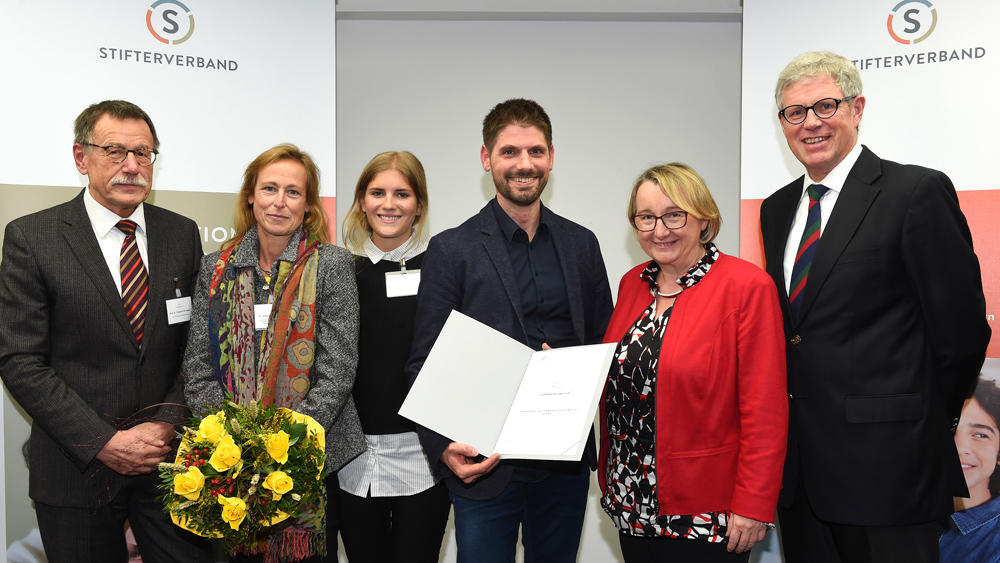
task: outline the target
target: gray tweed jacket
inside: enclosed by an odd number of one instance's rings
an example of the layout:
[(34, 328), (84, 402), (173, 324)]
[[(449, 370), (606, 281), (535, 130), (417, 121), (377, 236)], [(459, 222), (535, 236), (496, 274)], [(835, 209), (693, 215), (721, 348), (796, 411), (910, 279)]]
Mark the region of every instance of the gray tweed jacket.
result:
[[(320, 247), (317, 286), (315, 348), (315, 361), (310, 375), (311, 387), (304, 402), (295, 410), (312, 417), (326, 429), (326, 472), (335, 471), (365, 450), (365, 441), (351, 392), (356, 372), (359, 322), (359, 308), (353, 257), (348, 250), (325, 244)], [(202, 415), (206, 406), (221, 403), (224, 391), (216, 378), (211, 362), (208, 327), (208, 288), (212, 272), (221, 252), (215, 252), (203, 257), (193, 300), (189, 338), (182, 366), (186, 400), (197, 415)], [(267, 303), (268, 291), (264, 290), (262, 273), (258, 266), (258, 241), (256, 229), (250, 229), (235, 253), (234, 264), (236, 268), (255, 268), (255, 303)], [(278, 261), (294, 262), (302, 229), (294, 233)], [(260, 331), (255, 334), (254, 351), (259, 350)]]

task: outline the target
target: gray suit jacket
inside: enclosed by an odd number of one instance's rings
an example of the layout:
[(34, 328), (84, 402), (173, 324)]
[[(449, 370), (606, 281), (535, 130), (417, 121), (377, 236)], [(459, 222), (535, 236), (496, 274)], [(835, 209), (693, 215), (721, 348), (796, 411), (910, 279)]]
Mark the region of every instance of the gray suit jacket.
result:
[[(502, 231), (491, 206), (496, 204), (492, 201), (477, 214), (458, 227), (440, 233), (431, 239), (422, 267), (412, 350), (406, 370), (412, 384), (453, 308), (523, 343), (528, 343), (519, 292)], [(542, 205), (541, 214), (550, 227), (564, 277), (576, 344), (597, 344), (602, 341), (612, 309), (611, 295), (605, 267), (597, 239), (590, 230), (559, 216)], [(445, 478), (450, 491), (467, 498), (482, 499), (494, 497), (508, 484), (514, 468), (502, 461), (494, 471), (467, 486), (456, 479), (439, 458), (452, 440), (418, 426), (421, 441), (436, 472)], [(596, 469), (596, 453), (591, 432), (583, 462)]]
[(29, 495), (33, 500), (55, 506), (90, 506), (95, 500), (112, 498), (127, 479), (94, 458), (117, 430), (151, 419), (180, 423), (184, 421), (183, 390), (178, 372), (188, 324), (167, 325), (165, 302), (179, 290), (189, 296), (202, 254), (199, 232), (193, 220), (145, 203), (150, 293), (145, 323), (144, 347), (138, 348), (116, 288), (86, 214), (82, 192), (71, 201), (12, 221), (6, 226), (0, 274), (0, 375), (13, 397), (33, 420), (29, 449)]

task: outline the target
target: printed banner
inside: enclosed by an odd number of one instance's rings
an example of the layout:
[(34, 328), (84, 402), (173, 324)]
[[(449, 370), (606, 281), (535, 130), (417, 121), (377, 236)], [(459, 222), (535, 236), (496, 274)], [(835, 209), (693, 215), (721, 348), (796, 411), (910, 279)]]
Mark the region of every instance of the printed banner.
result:
[(281, 4), (256, 0), (234, 3), (203, 0), (111, 0), (100, 2), (5, 2), (5, 12), (0, 21), (0, 71), (6, 80), (1, 99), (7, 109), (0, 151), (8, 156), (0, 172), (0, 183), (19, 185), (83, 186), (69, 157), (73, 120), (86, 105), (115, 97), (132, 101), (147, 111), (156, 126), (162, 153), (156, 163), (155, 190), (236, 192), (246, 165), (264, 149), (282, 142), (293, 142), (312, 155), (323, 173), (322, 196), (335, 196), (335, 4), (326, 0), (305, 0)]

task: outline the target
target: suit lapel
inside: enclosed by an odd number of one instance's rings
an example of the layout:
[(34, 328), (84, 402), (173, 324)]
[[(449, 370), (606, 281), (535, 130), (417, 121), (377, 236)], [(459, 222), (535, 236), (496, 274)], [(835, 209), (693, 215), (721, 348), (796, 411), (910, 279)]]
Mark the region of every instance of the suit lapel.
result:
[(145, 206), (147, 250), (147, 268), (149, 283), (149, 290), (147, 306), (145, 317), (143, 341), (151, 342), (160, 317), (165, 314), (165, 304), (160, 301), (161, 296), (170, 295), (169, 288), (171, 272), (165, 271), (161, 268), (153, 269), (150, 265), (155, 264), (165, 265), (170, 262), (163, 257), (169, 252), (168, 238), (164, 231), (165, 227), (160, 220), (160, 217), (150, 205)]
[(76, 257), (82, 269), (114, 315), (121, 329), (129, 335), (131, 340), (137, 347), (130, 324), (126, 316), (120, 295), (99, 246), (85, 209), (82, 192), (69, 205), (63, 219), (64, 230), (62, 234), (68, 245)]
[(787, 285), (784, 268), (784, 256), (798, 202), (801, 196), (802, 177), (796, 180), (782, 188), (767, 200), (767, 216), (762, 218), (762, 228), (766, 226), (769, 235), (764, 238), (765, 266), (766, 270), (776, 282), (776, 288), (779, 294), (779, 304), (782, 310), (786, 330), (791, 330), (792, 324), (787, 292)]
[(800, 318), (804, 318), (816, 297), (842, 253), (855, 234), (860, 224), (880, 190), (871, 184), (881, 175), (880, 161), (876, 155), (864, 146), (862, 153), (849, 174), (839, 195), (827, 226), (822, 231), (818, 247), (811, 265), (808, 280), (804, 291)]
[(569, 263), (567, 257), (571, 256), (579, 258), (580, 254), (570, 247), (574, 241), (572, 237), (564, 235), (562, 223), (554, 218), (554, 215), (543, 206), (542, 213), (547, 215), (547, 222), (551, 228), (553, 245), (555, 247), (563, 277), (572, 322), (574, 331), (582, 344), (587, 341), (585, 325), (583, 300), (581, 290), (582, 281), (579, 276), (579, 270)]
[(770, 203), (772, 210), (768, 219), (768, 228), (774, 234), (764, 241), (765, 247), (766, 268), (773, 278), (780, 281), (777, 288), (783, 305), (787, 305), (787, 283), (784, 270), (784, 257), (789, 238), (793, 220), (801, 194), (802, 176), (777, 192)]
[(500, 278), (508, 299), (514, 310), (524, 339), (527, 333), (524, 324), (524, 318), (520, 302), (520, 293), (517, 287), (503, 233), (498, 224), (491, 206), (487, 205), (480, 212), (481, 233), (483, 234), (483, 244), (490, 259)]

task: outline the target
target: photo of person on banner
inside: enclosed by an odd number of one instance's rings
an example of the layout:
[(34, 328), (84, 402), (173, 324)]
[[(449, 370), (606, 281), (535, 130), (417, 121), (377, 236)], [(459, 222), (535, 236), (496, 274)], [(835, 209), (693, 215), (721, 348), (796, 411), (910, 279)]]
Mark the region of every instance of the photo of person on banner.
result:
[(948, 530), (943, 533), (940, 539), (940, 554), (942, 563), (976, 561), (1000, 562), (1000, 471), (996, 470), (1000, 462), (1000, 388), (996, 381), (981, 376), (973, 396), (965, 401), (955, 436), (955, 440), (970, 497), (954, 497), (955, 513), (950, 517)]

